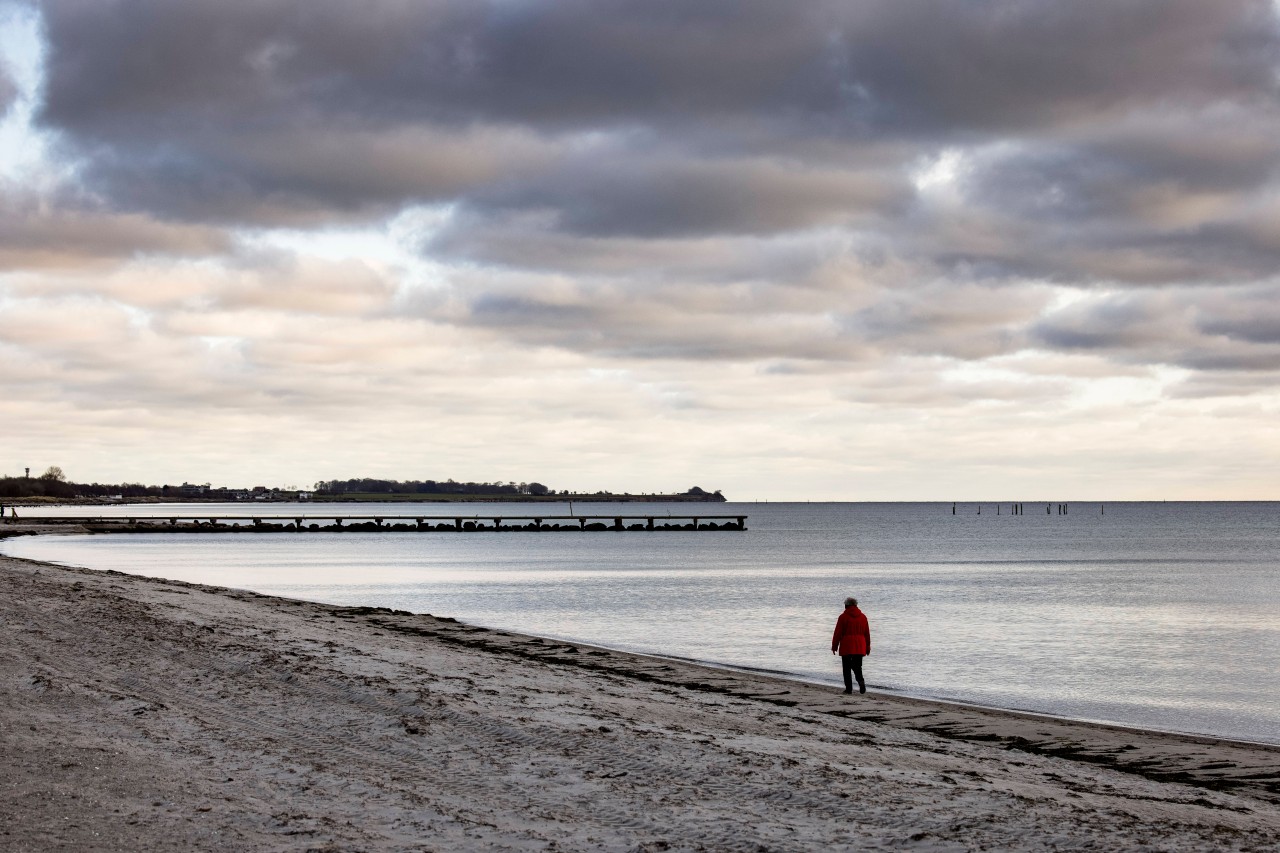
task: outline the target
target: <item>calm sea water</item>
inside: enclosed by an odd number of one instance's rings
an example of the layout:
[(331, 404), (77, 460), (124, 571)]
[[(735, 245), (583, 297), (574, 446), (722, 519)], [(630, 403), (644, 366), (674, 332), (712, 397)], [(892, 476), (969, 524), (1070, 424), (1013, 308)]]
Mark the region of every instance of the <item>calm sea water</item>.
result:
[[(846, 595), (857, 595), (870, 619), (874, 650), (865, 667), (871, 688), (1137, 726), (1280, 743), (1280, 503), (1134, 503), (1074, 504), (1061, 516), (1053, 504), (1025, 504), (1025, 515), (1010, 515), (1009, 504), (960, 504), (874, 504), (725, 504), (698, 510), (749, 515), (747, 532), (559, 533), (404, 533), (214, 534), (20, 538), (0, 542), (3, 554), (241, 588), (332, 603), (373, 605), (452, 616), (472, 623), (619, 648), (768, 670), (834, 685), (840, 681), (838, 660), (829, 651), (830, 632)], [(681, 513), (690, 506), (578, 505), (578, 512)], [(392, 504), (379, 511), (455, 516), (458, 507)], [(465, 513), (528, 515), (530, 505), (483, 505), (461, 509)], [(538, 506), (539, 513), (567, 512), (567, 506)], [(294, 512), (291, 506), (271, 505), (257, 511)]]

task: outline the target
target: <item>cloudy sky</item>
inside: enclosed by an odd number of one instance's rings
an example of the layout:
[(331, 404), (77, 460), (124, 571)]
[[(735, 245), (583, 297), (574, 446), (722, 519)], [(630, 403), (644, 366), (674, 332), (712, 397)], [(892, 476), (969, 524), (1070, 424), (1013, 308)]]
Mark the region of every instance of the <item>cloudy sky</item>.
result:
[(731, 499), (975, 499), (1280, 498), (1280, 13), (1270, 0), (363, 0), (0, 0), (0, 475), (59, 464), (73, 480), (299, 484), (350, 476), (541, 481), (555, 488), (648, 491), (720, 487)]

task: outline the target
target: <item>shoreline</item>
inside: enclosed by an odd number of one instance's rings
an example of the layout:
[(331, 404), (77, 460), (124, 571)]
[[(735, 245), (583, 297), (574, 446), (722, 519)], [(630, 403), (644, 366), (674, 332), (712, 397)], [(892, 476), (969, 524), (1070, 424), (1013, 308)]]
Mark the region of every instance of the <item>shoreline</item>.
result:
[[(1124, 733), (1163, 735), (1192, 740), (1208, 745), (1217, 744), (1280, 750), (1280, 742), (1223, 736), (1206, 733), (1157, 728), (1062, 715), (1028, 709), (983, 704), (950, 697), (922, 695), (903, 690), (875, 685), (868, 680), (869, 692), (887, 699), (899, 699), (964, 710), (1005, 714), (1033, 721), (1040, 720), (1098, 727)], [(460, 623), (490, 631), (495, 631), (522, 637), (575, 645), (662, 662), (678, 663), (753, 677), (769, 678), (825, 690), (842, 690), (842, 684), (835, 680), (823, 681), (784, 671), (736, 665), (709, 660), (599, 645), (568, 636), (545, 634), (528, 634), (510, 629), (475, 623)]]
[[(961, 711), (1008, 713), (1030, 720), (1044, 720), (1098, 726), (1135, 733), (1164, 734), (1185, 738), (1202, 739), (1204, 743), (1235, 744), (1280, 749), (1280, 743), (1232, 736), (1147, 726), (1111, 720), (1100, 720), (1062, 715), (1052, 712), (987, 704), (939, 695), (927, 695), (880, 686), (873, 691), (885, 698), (894, 697), (956, 708)], [(586, 640), (553, 634), (537, 635), (486, 624), (483, 628), (521, 636), (594, 647), (606, 651), (651, 658), (658, 661), (669, 661), (765, 678), (775, 678), (820, 688), (841, 688), (837, 680), (822, 681), (794, 672), (767, 669), (640, 650), (595, 645)], [(22, 535), (100, 535), (105, 533), (93, 527), (66, 523), (48, 524), (34, 517), (16, 524), (0, 525), (0, 539)], [(101, 571), (82, 566), (49, 561), (47, 565), (87, 571)], [(225, 589), (218, 587), (201, 587), (212, 589)], [(6, 557), (0, 552), (0, 560)]]
[[(1045, 711), (984, 704), (951, 697), (923, 695), (881, 686), (872, 691), (879, 696), (932, 704), (980, 713), (1004, 713), (1027, 719), (1092, 726), (1139, 734), (1165, 735), (1202, 741), (1206, 745), (1218, 744), (1262, 747), (1280, 751), (1280, 743), (1207, 733), (1156, 728), (1114, 721), (1068, 716)], [(696, 666), (740, 674), (746, 677), (776, 678), (788, 682), (823, 689), (841, 689), (837, 681), (820, 681), (800, 674), (638, 650), (595, 645), (587, 641), (565, 636), (527, 634), (515, 629), (476, 625), (484, 629), (526, 638), (568, 643), (614, 653)], [(61, 521), (57, 523), (43, 523), (37, 517), (0, 526), (0, 539), (30, 535), (106, 535), (111, 532)], [(30, 560), (54, 567), (93, 572), (106, 571), (69, 564)], [(199, 584), (194, 584), (197, 588), (265, 595), (253, 591)], [(130, 575), (137, 578), (183, 584), (188, 582), (136, 575)], [(0, 553), (0, 560), (25, 558), (10, 558)], [(339, 606), (313, 602), (322, 606)]]
[[(983, 704), (950, 697), (923, 695), (904, 690), (874, 685), (868, 680), (869, 691), (883, 697), (917, 701), (956, 709), (1005, 714), (1034, 721), (1041, 720), (1083, 725), (1137, 734), (1164, 735), (1192, 740), (1209, 745), (1219, 744), (1280, 750), (1280, 742), (1223, 736), (1213, 734), (1126, 724), (1113, 721), (1075, 717), (1027, 709)], [(744, 667), (696, 659), (635, 652), (601, 646), (603, 649), (687, 663), (713, 669), (720, 669), (750, 675), (772, 676), (788, 681), (820, 688), (840, 690), (843, 686), (835, 681), (825, 682), (790, 673)], [(575, 640), (565, 639), (564, 641), (583, 644)]]
[(101, 849), (680, 849), (1053, 849), (1091, 844), (1130, 849), (1258, 849), (1280, 844), (1280, 748), (941, 703), (877, 692), (849, 697), (828, 686), (472, 626), (451, 619), (379, 608), (334, 606), (222, 588), (0, 557), (0, 758), (13, 772), (0, 794), (0, 837), (6, 850), (40, 850), (59, 845)]

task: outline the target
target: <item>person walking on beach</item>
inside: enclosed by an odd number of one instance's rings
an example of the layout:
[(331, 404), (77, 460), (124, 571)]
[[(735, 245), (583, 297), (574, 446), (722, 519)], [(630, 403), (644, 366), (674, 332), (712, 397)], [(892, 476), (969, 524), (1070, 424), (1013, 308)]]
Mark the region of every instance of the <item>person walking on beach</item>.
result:
[(856, 598), (850, 597), (845, 599), (845, 609), (838, 618), (832, 640), (832, 653), (841, 655), (845, 694), (852, 694), (853, 681), (856, 676), (860, 694), (867, 692), (862, 669), (863, 657), (870, 654), (871, 646), (868, 619), (859, 608)]

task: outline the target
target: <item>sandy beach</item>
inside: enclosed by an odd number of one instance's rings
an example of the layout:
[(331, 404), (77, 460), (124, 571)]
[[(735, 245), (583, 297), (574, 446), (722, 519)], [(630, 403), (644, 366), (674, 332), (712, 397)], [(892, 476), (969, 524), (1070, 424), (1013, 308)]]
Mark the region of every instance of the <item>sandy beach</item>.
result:
[(1280, 846), (1280, 749), (933, 703), (876, 693), (844, 697), (838, 689), (482, 629), (444, 618), (381, 609), (336, 607), (230, 590), (0, 557), (0, 849), (225, 850), (1272, 850)]

